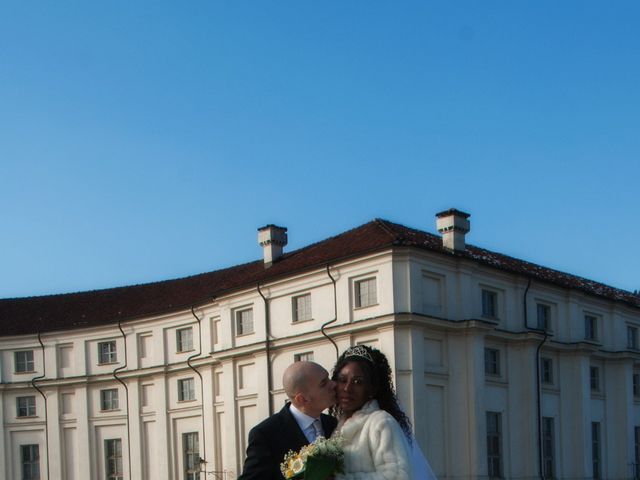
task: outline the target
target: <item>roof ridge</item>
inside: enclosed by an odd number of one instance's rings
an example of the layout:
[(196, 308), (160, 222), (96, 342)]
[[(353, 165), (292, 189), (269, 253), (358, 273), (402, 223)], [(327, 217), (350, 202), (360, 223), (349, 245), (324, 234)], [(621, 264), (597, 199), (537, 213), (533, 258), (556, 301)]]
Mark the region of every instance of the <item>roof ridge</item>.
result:
[[(382, 218), (376, 217), (373, 222), (383, 229), (385, 232), (391, 236), (394, 242), (398, 241), (400, 237), (397, 232), (392, 229), (391, 225), (394, 225), (394, 223)], [(403, 227), (406, 228), (408, 227)]]
[(52, 331), (75, 327), (74, 319), (87, 319), (86, 325), (93, 326), (108, 324), (123, 318), (130, 319), (172, 311), (216, 296), (313, 269), (331, 263), (369, 254), (377, 251), (399, 247), (413, 247), (482, 264), (489, 267), (604, 298), (640, 308), (640, 297), (630, 292), (592, 280), (469, 244), (464, 251), (456, 252), (443, 248), (441, 236), (380, 218), (376, 219), (285, 254), (269, 268), (264, 268), (262, 259), (183, 277), (146, 283), (70, 293), (4, 299), (0, 299), (0, 325), (9, 336), (33, 331), (34, 324), (29, 321), (41, 316), (46, 320), (45, 331)]

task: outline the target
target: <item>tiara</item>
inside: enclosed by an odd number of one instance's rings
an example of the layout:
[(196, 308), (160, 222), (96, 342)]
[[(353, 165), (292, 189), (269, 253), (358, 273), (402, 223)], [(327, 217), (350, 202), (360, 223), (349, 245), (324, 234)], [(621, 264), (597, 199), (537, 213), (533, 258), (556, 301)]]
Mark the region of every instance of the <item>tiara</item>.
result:
[(357, 346), (350, 347), (344, 352), (343, 356), (344, 358), (353, 357), (361, 357), (374, 364), (374, 361), (371, 355), (367, 349), (361, 345)]

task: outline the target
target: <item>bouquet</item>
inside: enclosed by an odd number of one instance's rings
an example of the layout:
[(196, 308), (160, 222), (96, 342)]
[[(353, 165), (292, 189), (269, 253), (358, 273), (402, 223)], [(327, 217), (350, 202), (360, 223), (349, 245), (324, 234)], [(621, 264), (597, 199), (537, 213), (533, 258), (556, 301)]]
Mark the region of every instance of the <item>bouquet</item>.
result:
[(344, 461), (344, 453), (342, 448), (343, 440), (339, 435), (331, 438), (318, 437), (314, 442), (305, 446), (298, 452), (289, 451), (280, 466), (281, 471), (285, 479), (325, 480), (330, 476), (343, 471)]

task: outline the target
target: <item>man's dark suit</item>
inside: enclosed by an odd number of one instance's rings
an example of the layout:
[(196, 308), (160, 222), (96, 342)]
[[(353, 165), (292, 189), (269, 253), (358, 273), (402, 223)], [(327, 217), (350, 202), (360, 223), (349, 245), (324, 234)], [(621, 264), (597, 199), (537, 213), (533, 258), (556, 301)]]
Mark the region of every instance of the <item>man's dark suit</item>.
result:
[[(247, 455), (242, 473), (237, 480), (283, 480), (280, 470), (280, 464), (289, 450), (298, 451), (305, 445), (309, 443), (289, 409), (290, 405), (288, 402), (282, 409), (251, 429), (248, 438)], [(337, 421), (333, 417), (322, 414), (321, 420), (325, 436), (329, 437), (337, 425)]]

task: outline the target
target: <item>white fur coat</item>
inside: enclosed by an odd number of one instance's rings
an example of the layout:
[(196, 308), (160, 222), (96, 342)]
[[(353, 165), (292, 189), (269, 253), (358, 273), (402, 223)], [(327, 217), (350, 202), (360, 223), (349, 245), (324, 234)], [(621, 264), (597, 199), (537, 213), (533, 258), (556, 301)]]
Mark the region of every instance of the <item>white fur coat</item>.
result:
[(380, 409), (377, 400), (371, 400), (344, 422), (338, 425), (336, 432), (342, 435), (344, 439), (345, 465), (345, 473), (336, 475), (336, 480), (412, 480), (410, 457), (410, 448), (405, 436), (398, 422), (389, 414), (385, 411)]

